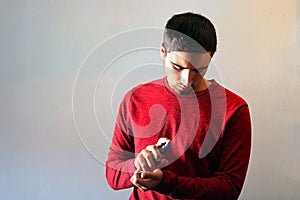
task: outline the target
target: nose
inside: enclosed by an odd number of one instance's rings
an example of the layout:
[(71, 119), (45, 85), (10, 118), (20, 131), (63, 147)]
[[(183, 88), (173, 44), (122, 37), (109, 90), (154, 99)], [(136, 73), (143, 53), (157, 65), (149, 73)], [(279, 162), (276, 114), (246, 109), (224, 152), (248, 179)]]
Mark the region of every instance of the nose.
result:
[(188, 87), (192, 85), (192, 71), (189, 69), (185, 69), (181, 71), (181, 82), (184, 86)]

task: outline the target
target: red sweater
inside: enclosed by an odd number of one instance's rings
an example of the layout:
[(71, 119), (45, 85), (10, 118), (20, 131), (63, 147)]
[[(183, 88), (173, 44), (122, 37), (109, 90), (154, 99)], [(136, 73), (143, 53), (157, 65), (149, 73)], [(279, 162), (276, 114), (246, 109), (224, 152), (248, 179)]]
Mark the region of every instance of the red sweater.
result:
[[(246, 175), (250, 155), (251, 141), (251, 122), (247, 103), (241, 98), (213, 81), (209, 88), (192, 95), (177, 95), (170, 87), (164, 78), (137, 87), (126, 94), (120, 106), (106, 167), (106, 177), (109, 184), (113, 189), (121, 189), (133, 187), (133, 192), (130, 199), (215, 199), (237, 199), (241, 191)], [(163, 173), (163, 178), (159, 185), (150, 191), (143, 192), (135, 187), (129, 180), (135, 171), (134, 162), (135, 155), (148, 146), (155, 144), (160, 137), (168, 137), (171, 141), (171, 145), (164, 154), (171, 164), (162, 169)]]

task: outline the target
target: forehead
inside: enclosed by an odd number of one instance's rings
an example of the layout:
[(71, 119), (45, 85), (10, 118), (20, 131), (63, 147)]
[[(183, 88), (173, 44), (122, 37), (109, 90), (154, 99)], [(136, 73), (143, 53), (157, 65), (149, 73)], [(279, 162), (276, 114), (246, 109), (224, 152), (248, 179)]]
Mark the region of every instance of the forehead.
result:
[(208, 65), (211, 59), (211, 55), (210, 52), (202, 53), (183, 52), (181, 51), (172, 51), (168, 53), (168, 54), (170, 61), (177, 63), (175, 64), (187, 65), (191, 64), (192, 65), (195, 67), (203, 67)]

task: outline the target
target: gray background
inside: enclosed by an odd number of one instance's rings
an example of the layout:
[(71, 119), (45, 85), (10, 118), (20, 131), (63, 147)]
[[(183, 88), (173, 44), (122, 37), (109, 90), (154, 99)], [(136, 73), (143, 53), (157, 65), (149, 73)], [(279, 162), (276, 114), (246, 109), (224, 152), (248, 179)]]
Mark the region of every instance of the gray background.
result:
[[(89, 63), (82, 63), (88, 54), (97, 45), (115, 34), (141, 27), (157, 27), (162, 28), (169, 17), (178, 12), (191, 11), (202, 13), (211, 19), (217, 29), (219, 43), (217, 52), (213, 60), (219, 74), (217, 80), (246, 99), (251, 107), (253, 126), (253, 144), (250, 167), (240, 199), (300, 199), (300, 193), (299, 118), (300, 77), (299, 46), (299, 30), (300, 10), (299, 1), (293, 0), (282, 1), (258, 0), (243, 2), (235, 0), (223, 1), (91, 1), (55, 1), (45, 0), (9, 1), (2, 0), (0, 4), (0, 88), (1, 92), (0, 99), (0, 198), (9, 200), (18, 199), (128, 199), (130, 190), (114, 191), (109, 188), (105, 179), (105, 161), (116, 110), (123, 94), (136, 83), (153, 79), (164, 75), (159, 64), (135, 69), (129, 73), (131, 65), (138, 66), (146, 62), (161, 63), (157, 50), (145, 50), (131, 54), (113, 64), (102, 78), (101, 84), (97, 87), (100, 75), (105, 67), (102, 62), (109, 60), (111, 55), (119, 55), (118, 44), (112, 39), (100, 47), (104, 53), (99, 51), (89, 57)], [(157, 32), (144, 38), (139, 33), (133, 31), (129, 38), (129, 43), (135, 43), (134, 39), (143, 41), (149, 40), (152, 46), (159, 49), (160, 41)], [(72, 113), (72, 97), (73, 85), (75, 90)], [(93, 106), (93, 91), (95, 91), (95, 110)], [(95, 123), (96, 118), (101, 125), (101, 131)], [(129, 44), (124, 43), (119, 46), (127, 48)], [(120, 82), (108, 82), (112, 79)], [(111, 88), (116, 88), (111, 94)], [(75, 84), (76, 74), (78, 79)], [(79, 71), (81, 65), (83, 70)]]

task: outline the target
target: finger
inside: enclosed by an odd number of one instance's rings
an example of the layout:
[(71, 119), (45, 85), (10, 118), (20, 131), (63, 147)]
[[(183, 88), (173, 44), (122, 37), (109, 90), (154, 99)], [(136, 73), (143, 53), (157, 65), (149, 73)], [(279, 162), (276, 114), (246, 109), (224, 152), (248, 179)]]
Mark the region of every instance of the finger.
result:
[(155, 167), (155, 164), (152, 157), (152, 153), (149, 151), (145, 149), (145, 150), (142, 151), (142, 154), (146, 162), (143, 163), (142, 167), (145, 168), (143, 171), (147, 171), (152, 168)]
[(142, 154), (138, 154), (140, 155), (137, 155), (136, 160), (135, 158), (134, 164), (136, 168), (137, 171), (146, 171), (148, 170), (148, 166), (146, 162), (147, 162), (143, 155)]
[(156, 178), (155, 173), (153, 172), (142, 172), (141, 175), (141, 179), (144, 179), (142, 180), (138, 180), (141, 181), (143, 184), (145, 181), (149, 181), (146, 179), (152, 179)]
[(149, 169), (149, 165), (148, 167), (147, 162), (145, 158), (143, 157), (141, 158), (140, 158), (138, 162), (139, 168), (136, 168), (140, 171), (148, 171)]
[(150, 145), (146, 147), (147, 150), (151, 152), (152, 156), (155, 160), (156, 161), (160, 161), (162, 157), (161, 153), (160, 152), (158, 147), (154, 145)]
[(146, 188), (140, 184), (139, 184), (137, 180), (139, 180), (135, 177), (136, 178), (133, 177), (130, 179), (132, 183), (142, 191), (143, 191), (143, 192), (147, 190), (147, 188)]
[(165, 143), (170, 142), (170, 140), (168, 138), (162, 137), (160, 139), (159, 137), (158, 143), (157, 141), (156, 146), (160, 146)]
[(134, 185), (143, 191), (145, 191), (149, 190), (148, 186), (146, 185), (148, 185), (150, 181), (153, 181), (150, 179), (146, 179), (138, 178), (134, 183)]
[(136, 181), (136, 185), (137, 185), (145, 191), (153, 188), (157, 186), (161, 181), (163, 177), (163, 172), (159, 169), (155, 170), (153, 171), (155, 172), (142, 172), (141, 174), (141, 178), (137, 179)]
[(134, 185), (140, 189), (140, 190), (144, 192), (148, 190), (149, 190), (149, 189), (139, 184)]
[(130, 179), (131, 182), (136, 185), (137, 183), (138, 185), (138, 181), (141, 177), (141, 172), (136, 170), (133, 175)]
[(134, 173), (132, 177), (130, 179), (131, 182), (135, 185), (137, 181), (137, 173)]
[(147, 187), (141, 184), (143, 181), (141, 181), (142, 179), (140, 177), (141, 172), (139, 172), (135, 171), (134, 175), (130, 178), (130, 181), (138, 188), (142, 191), (144, 192), (150, 189), (147, 188)]
[(163, 173), (161, 169), (155, 169), (154, 171), (149, 173), (148, 171), (146, 175), (150, 178), (155, 179), (161, 179), (163, 177)]
[(133, 173), (133, 174), (130, 180), (131, 180), (135, 181), (136, 179), (141, 177), (141, 171), (137, 170)]

